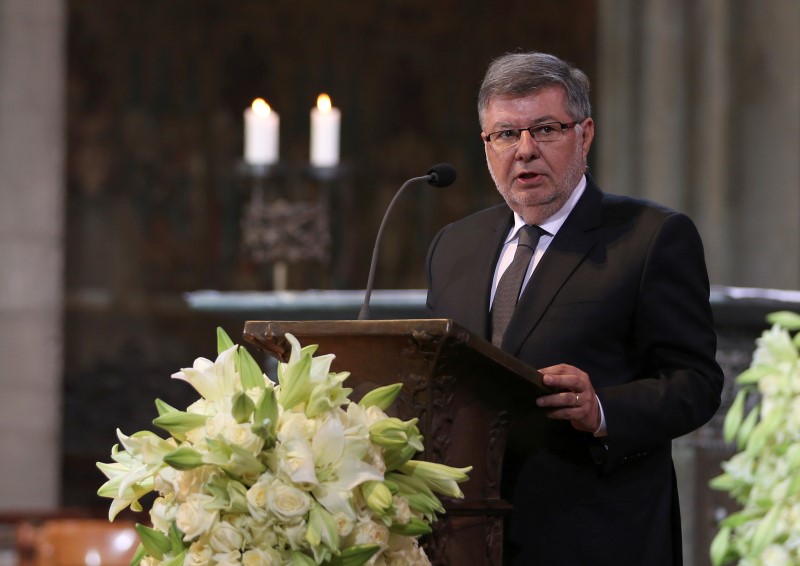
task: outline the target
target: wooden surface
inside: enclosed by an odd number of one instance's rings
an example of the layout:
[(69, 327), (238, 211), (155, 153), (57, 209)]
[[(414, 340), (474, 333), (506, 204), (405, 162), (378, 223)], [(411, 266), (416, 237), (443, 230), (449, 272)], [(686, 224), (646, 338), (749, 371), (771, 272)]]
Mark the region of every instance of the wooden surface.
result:
[[(546, 392), (540, 373), (449, 320), (441, 319), (414, 320), (324, 321), (250, 321), (245, 324), (243, 339), (283, 361), (290, 355), (290, 345), (284, 334), (293, 334), (302, 346), (318, 344), (316, 355), (335, 354), (332, 371), (347, 371), (351, 373), (346, 384), (354, 389), (353, 400), (378, 386), (402, 382), (403, 388), (392, 410), (400, 419), (419, 418), (418, 426), (425, 440), (425, 451), (421, 458), (458, 467), (473, 466), (469, 481), (461, 485), (465, 499), (444, 502), (448, 513), (434, 525), (434, 533), (425, 542), (434, 564), (502, 564), (503, 519), (512, 506), (501, 498), (502, 465), (507, 433), (516, 418), (525, 416), (533, 422), (543, 416), (534, 403), (536, 397)], [(535, 425), (529, 434), (536, 436)]]

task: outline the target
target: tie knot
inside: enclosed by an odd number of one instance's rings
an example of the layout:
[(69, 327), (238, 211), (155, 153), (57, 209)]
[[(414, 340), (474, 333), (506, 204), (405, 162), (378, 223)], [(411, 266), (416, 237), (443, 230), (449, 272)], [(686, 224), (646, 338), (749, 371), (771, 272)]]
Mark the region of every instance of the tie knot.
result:
[(549, 233), (540, 227), (535, 225), (524, 225), (519, 232), (519, 238), (518, 245), (520, 245), (535, 249), (541, 236)]

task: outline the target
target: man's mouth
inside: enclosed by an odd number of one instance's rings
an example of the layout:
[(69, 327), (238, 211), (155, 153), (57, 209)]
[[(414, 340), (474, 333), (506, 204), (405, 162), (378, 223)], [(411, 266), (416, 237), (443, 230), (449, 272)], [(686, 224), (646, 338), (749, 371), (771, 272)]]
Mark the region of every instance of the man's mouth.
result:
[(517, 179), (523, 182), (529, 182), (534, 181), (542, 177), (542, 175), (538, 173), (532, 172), (524, 172), (517, 175)]

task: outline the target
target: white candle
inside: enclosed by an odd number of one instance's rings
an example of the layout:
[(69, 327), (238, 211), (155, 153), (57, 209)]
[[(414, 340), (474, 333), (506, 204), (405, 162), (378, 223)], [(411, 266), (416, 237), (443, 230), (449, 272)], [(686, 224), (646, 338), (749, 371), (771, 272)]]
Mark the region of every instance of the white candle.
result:
[(271, 165), (277, 163), (278, 159), (279, 137), (279, 117), (263, 99), (259, 98), (253, 101), (252, 106), (244, 111), (245, 131), (244, 156), (246, 163), (254, 165)]
[(341, 114), (339, 109), (332, 107), (331, 100), (327, 94), (320, 94), (317, 100), (317, 107), (311, 110), (311, 127), (310, 164), (315, 167), (333, 167), (339, 163), (340, 145), (340, 132)]

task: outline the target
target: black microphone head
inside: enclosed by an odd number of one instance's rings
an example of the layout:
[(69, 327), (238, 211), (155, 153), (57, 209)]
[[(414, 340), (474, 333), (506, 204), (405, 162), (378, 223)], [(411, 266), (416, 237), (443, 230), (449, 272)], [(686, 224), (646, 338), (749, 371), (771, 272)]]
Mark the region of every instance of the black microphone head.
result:
[(457, 174), (456, 169), (451, 165), (447, 163), (440, 163), (431, 167), (427, 172), (430, 177), (428, 183), (437, 187), (445, 187), (451, 185), (456, 180)]

